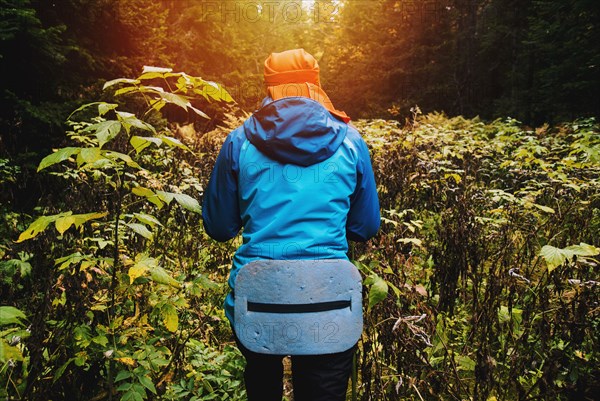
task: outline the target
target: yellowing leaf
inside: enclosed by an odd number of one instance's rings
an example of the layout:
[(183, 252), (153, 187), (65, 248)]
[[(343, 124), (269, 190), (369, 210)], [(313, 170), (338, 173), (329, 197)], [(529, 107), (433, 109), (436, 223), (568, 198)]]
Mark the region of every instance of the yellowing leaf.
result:
[(136, 187), (132, 189), (132, 193), (136, 194), (135, 195), (147, 197), (152, 196), (156, 195), (155, 194), (153, 191), (147, 188), (143, 187)]
[(55, 221), (55, 227), (60, 234), (62, 235), (74, 222), (73, 216), (67, 216), (60, 218)]
[(130, 366), (134, 366), (136, 365), (136, 361), (132, 358), (128, 357), (120, 357), (114, 359), (126, 365)]
[(154, 204), (160, 209), (164, 206), (163, 202), (161, 200), (157, 194), (156, 194), (151, 190), (147, 188), (141, 187), (136, 187), (132, 189), (132, 193), (139, 196), (143, 196), (147, 198), (150, 202)]
[(0, 363), (4, 364), (10, 360), (17, 361), (22, 361), (23, 357), (21, 351), (16, 347), (11, 345), (4, 339), (0, 337)]
[(178, 327), (178, 315), (176, 310), (174, 306), (169, 304), (165, 304), (161, 309), (161, 312), (165, 326), (169, 331), (173, 332), (177, 331)]
[(84, 223), (90, 220), (94, 219), (101, 218), (107, 215), (107, 212), (103, 213), (92, 213), (72, 215), (68, 212), (69, 215), (63, 217), (59, 217), (55, 222), (55, 226), (57, 230), (61, 235), (74, 224), (78, 228)]
[(35, 220), (25, 231), (21, 233), (17, 241), (17, 243), (33, 238), (45, 230), (50, 223), (55, 222), (58, 218), (69, 215), (73, 212), (65, 212), (57, 215), (47, 216), (42, 216)]
[(455, 173), (447, 173), (449, 174), (445, 174), (444, 177), (445, 179), (452, 178), (454, 179), (457, 184), (459, 184), (462, 180), (461, 176), (459, 174)]
[(135, 280), (137, 278), (142, 276), (148, 271), (148, 267), (144, 265), (140, 264), (136, 264), (130, 268), (128, 272), (128, 276), (130, 277), (130, 284), (132, 284)]
[(138, 254), (135, 259), (135, 263), (129, 270), (128, 274), (130, 278), (130, 285), (138, 277), (142, 276), (148, 271), (157, 267), (158, 265), (158, 261), (151, 257), (146, 254)]

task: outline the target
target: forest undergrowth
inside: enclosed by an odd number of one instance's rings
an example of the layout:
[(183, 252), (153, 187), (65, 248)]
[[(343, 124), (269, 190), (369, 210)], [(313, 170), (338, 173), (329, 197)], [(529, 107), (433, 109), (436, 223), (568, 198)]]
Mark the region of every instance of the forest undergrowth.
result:
[[(392, 120), (359, 120), (354, 122), (370, 147), (382, 210), (382, 227), (377, 237), (365, 244), (351, 244), (350, 256), (363, 275), (365, 324), (347, 399), (366, 400), (592, 400), (600, 391), (600, 361), (598, 333), (600, 324), (600, 132), (597, 121), (590, 118), (554, 126), (527, 127), (510, 117), (489, 122), (435, 113), (422, 115), (416, 106), (405, 123)], [(231, 258), (241, 238), (223, 244), (211, 240), (203, 230), (200, 212), (203, 191), (222, 141), (248, 115), (235, 109), (227, 91), (216, 83), (161, 68), (147, 67), (139, 78), (112, 80), (105, 85), (107, 99), (81, 107), (69, 117), (65, 146), (42, 159), (35, 174), (44, 192), (33, 214), (24, 214), (10, 201), (0, 207), (0, 400), (243, 400), (243, 359), (236, 349), (222, 307)], [(176, 107), (201, 117), (210, 102), (224, 109), (220, 127), (207, 133), (177, 129), (164, 112)], [(0, 161), (0, 185), (7, 200), (27, 172), (6, 158)]]

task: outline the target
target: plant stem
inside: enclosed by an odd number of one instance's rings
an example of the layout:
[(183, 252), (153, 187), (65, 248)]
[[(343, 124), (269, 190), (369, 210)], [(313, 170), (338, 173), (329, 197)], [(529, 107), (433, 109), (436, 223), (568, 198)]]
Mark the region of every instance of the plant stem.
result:
[[(109, 309), (109, 317), (114, 316), (115, 297), (117, 282), (117, 272), (119, 265), (119, 225), (122, 206), (122, 198), (121, 193), (124, 186), (124, 175), (122, 176), (117, 172), (116, 177), (119, 182), (116, 194), (117, 199), (116, 202), (114, 219), (115, 223), (114, 228), (114, 239), (113, 262), (113, 266), (110, 289), (110, 297), (111, 297)], [(113, 391), (113, 380), (114, 360), (111, 356), (109, 363), (107, 379), (108, 379), (108, 400), (112, 401)], [(114, 331), (112, 334), (113, 343), (114, 345)]]

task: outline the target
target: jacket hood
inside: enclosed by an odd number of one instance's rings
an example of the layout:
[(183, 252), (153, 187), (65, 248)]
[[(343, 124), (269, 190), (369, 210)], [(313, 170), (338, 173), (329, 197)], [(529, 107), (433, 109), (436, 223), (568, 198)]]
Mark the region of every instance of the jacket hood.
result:
[(283, 163), (290, 163), (303, 166), (309, 166), (328, 159), (339, 147), (345, 138), (347, 130), (347, 125), (334, 117), (318, 102), (309, 98), (301, 97), (288, 97), (273, 101), (265, 99), (263, 106), (244, 122), (244, 126), (246, 138), (264, 154), (269, 157)]

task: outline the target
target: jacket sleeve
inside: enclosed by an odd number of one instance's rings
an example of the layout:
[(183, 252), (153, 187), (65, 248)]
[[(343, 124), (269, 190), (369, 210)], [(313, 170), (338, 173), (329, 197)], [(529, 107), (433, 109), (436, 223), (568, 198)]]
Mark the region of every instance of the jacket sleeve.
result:
[(376, 234), (379, 228), (381, 221), (380, 217), (379, 202), (374, 175), (368, 149), (363, 139), (356, 133), (358, 138), (355, 142), (358, 149), (357, 178), (357, 183), (356, 188), (350, 199), (350, 209), (346, 226), (347, 238), (351, 240), (363, 242), (368, 240)]
[(238, 187), (238, 163), (240, 147), (243, 140), (243, 134), (235, 130), (228, 136), (221, 149), (218, 156), (207, 187), (204, 193), (202, 212), (203, 222), (205, 230), (209, 236), (218, 241), (226, 241), (236, 236), (242, 225), (239, 206)]

